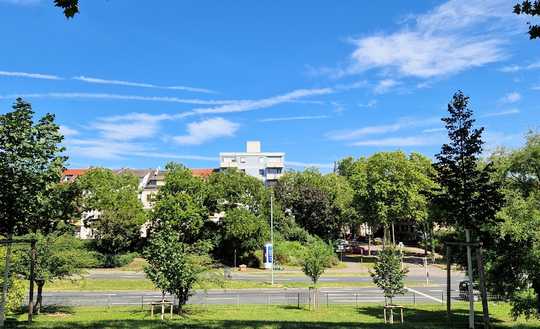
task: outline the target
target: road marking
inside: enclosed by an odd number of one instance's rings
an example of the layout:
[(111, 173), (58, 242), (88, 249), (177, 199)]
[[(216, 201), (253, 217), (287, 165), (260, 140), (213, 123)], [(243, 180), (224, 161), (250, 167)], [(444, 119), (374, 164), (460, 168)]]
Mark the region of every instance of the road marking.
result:
[(409, 291), (420, 295), (433, 300), (439, 303), (443, 303), (443, 301), (442, 300), (429, 295), (416, 290), (411, 288), (405, 287), (405, 289)]

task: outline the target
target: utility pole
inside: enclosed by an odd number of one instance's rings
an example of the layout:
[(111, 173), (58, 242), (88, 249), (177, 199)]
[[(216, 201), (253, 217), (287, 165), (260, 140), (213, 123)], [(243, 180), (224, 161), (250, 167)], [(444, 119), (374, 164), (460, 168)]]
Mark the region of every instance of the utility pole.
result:
[(270, 211), (271, 231), (271, 243), (272, 249), (271, 255), (272, 259), (271, 264), (271, 281), (272, 287), (274, 284), (274, 244), (273, 225), (273, 191), (271, 191), (270, 200)]

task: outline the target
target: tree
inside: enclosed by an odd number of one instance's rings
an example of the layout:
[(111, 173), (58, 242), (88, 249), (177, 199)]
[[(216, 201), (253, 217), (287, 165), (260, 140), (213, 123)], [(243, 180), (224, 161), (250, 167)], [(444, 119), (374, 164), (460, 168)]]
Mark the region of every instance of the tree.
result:
[(191, 245), (182, 242), (177, 234), (173, 231), (169, 229), (162, 229), (154, 234), (150, 239), (144, 253), (145, 258), (148, 262), (148, 266), (144, 269), (147, 276), (162, 293), (163, 299), (165, 292), (175, 295), (178, 299), (177, 309), (179, 313), (191, 294), (191, 290), (201, 274), (207, 270), (207, 258), (205, 252), (208, 250), (206, 246), (197, 244)]
[(269, 228), (266, 220), (246, 209), (242, 207), (237, 207), (226, 211), (221, 223), (222, 231), (222, 248), (226, 255), (232, 258), (234, 251), (241, 255), (253, 252), (254, 250), (262, 248), (263, 243), (268, 239)]
[[(429, 159), (415, 153), (408, 156), (399, 150), (395, 152), (384, 152), (376, 153), (366, 159), (362, 158), (358, 160), (350, 170), (349, 179), (354, 191), (354, 204), (363, 221), (373, 228), (384, 227), (384, 241), (388, 241), (388, 231), (396, 221), (421, 222), (426, 220), (428, 213), (428, 199), (425, 193), (434, 187), (434, 182), (430, 179), (427, 167)], [(392, 232), (392, 241), (396, 240)]]
[(64, 14), (66, 18), (73, 18), (75, 15), (79, 13), (79, 0), (54, 0), (54, 2), (55, 6), (63, 9)]
[(390, 304), (393, 303), (392, 299), (397, 295), (404, 294), (406, 291), (404, 285), (404, 281), (407, 271), (406, 269), (401, 269), (401, 253), (393, 246), (386, 246), (379, 254), (379, 258), (373, 269), (373, 272), (370, 272), (374, 283), (383, 291), (385, 298), (390, 299)]
[[(488, 163), (484, 166), (480, 166), (478, 158), (482, 151), (483, 142), (481, 138), (483, 128), (477, 129), (472, 127), (475, 121), (472, 117), (473, 113), (469, 106), (469, 98), (460, 91), (454, 94), (452, 101), (447, 105), (450, 116), (442, 119), (445, 124), (450, 142), (442, 146), (440, 153), (436, 155), (437, 162), (433, 165), (437, 171), (436, 180), (440, 185), (433, 198), (434, 203), (444, 215), (446, 225), (454, 227), (458, 231), (468, 229), (481, 238), (488, 233), (489, 227), (494, 225), (496, 221), (495, 215), (502, 205), (503, 199), (499, 190), (499, 184), (490, 180), (490, 176), (493, 171), (492, 164)], [(489, 244), (489, 239), (481, 239), (485, 244)]]
[(330, 266), (331, 259), (333, 255), (330, 248), (322, 241), (317, 240), (309, 244), (306, 256), (302, 263), (302, 269), (305, 275), (309, 277), (312, 281), (314, 287), (316, 287), (320, 277), (324, 272), (326, 268)]
[(492, 229), (493, 248), (486, 253), (486, 270), (488, 285), (494, 294), (500, 295), (510, 299), (513, 307), (512, 314), (516, 317), (520, 315), (540, 317), (540, 167), (540, 134), (531, 132), (527, 137), (527, 144), (520, 149), (510, 151), (500, 150), (491, 158), (495, 165), (494, 179), (502, 184), (506, 203), (497, 215), (501, 222)]
[[(48, 216), (43, 216), (44, 202), (47, 202), (50, 187), (60, 181), (61, 173), (66, 157), (60, 155), (65, 149), (59, 145), (63, 139), (58, 126), (54, 121), (54, 115), (48, 113), (36, 122), (32, 121), (34, 114), (30, 104), (18, 98), (13, 107), (13, 111), (0, 116), (0, 235), (11, 239), (13, 235), (33, 232), (43, 228), (50, 230), (57, 224), (56, 219)], [(11, 244), (8, 244), (6, 250), (2, 297), (0, 305), (0, 327), (4, 322), (4, 307), (8, 290), (8, 283), (11, 260)]]
[(174, 163), (169, 163), (166, 167), (167, 173), (165, 179), (165, 184), (157, 194), (155, 203), (151, 213), (152, 225), (152, 230), (159, 230), (165, 227), (177, 232), (181, 241), (187, 243), (195, 243), (201, 236), (201, 231), (208, 217), (208, 212), (204, 204), (207, 197), (207, 192), (205, 183), (202, 179), (193, 176), (190, 170), (182, 165)]
[(127, 173), (116, 174), (109, 169), (93, 168), (78, 179), (79, 188), (83, 191), (82, 209), (87, 215), (84, 224), (92, 229), (95, 243), (98, 250), (110, 258), (113, 265), (115, 256), (132, 248), (139, 239), (141, 226), (146, 222), (146, 215), (138, 195), (138, 178), (131, 174)]
[(289, 172), (282, 176), (275, 187), (275, 194), (278, 201), (285, 209), (293, 215), (295, 222), (309, 232), (327, 240), (335, 239), (341, 236), (343, 229), (354, 220), (356, 215), (352, 207), (353, 191), (345, 178), (335, 174), (321, 175), (317, 170), (308, 169), (303, 172)]
[[(532, 2), (528, 0), (526, 0), (516, 4), (513, 9), (513, 12), (518, 15), (527, 15), (532, 17), (536, 16), (540, 16), (540, 2), (536, 1)], [(528, 21), (529, 29), (529, 35), (530, 39), (540, 38), (540, 25), (532, 24)]]
[[(37, 234), (32, 236), (37, 239), (36, 248), (36, 261), (34, 271), (34, 276), (37, 287), (37, 295), (34, 309), (39, 315), (43, 299), (42, 294), (44, 286), (47, 282), (51, 282), (56, 279), (61, 279), (69, 277), (75, 274), (80, 273), (82, 268), (88, 265), (87, 259), (84, 255), (86, 252), (77, 238), (68, 233), (56, 233), (47, 235)], [(19, 260), (16, 265), (18, 273), (23, 275), (26, 279), (30, 279), (30, 275), (29, 271), (31, 258), (26, 249), (19, 250)]]

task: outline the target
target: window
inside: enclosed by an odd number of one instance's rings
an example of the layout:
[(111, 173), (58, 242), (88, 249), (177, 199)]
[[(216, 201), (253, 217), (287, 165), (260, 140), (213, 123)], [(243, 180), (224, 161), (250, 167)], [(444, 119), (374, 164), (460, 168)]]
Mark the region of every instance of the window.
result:
[(282, 168), (267, 168), (267, 173), (270, 174), (281, 174)]
[(265, 170), (263, 169), (259, 169), (259, 173), (261, 176), (265, 176)]
[(246, 162), (246, 158), (242, 157), (241, 156), (240, 161), (241, 163), (245, 163)]

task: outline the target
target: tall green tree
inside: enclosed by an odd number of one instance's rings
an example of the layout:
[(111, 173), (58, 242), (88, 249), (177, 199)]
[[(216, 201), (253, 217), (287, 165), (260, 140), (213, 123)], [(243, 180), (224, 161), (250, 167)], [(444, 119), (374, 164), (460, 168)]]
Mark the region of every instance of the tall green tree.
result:
[(429, 203), (426, 193), (434, 187), (434, 183), (429, 176), (428, 159), (421, 155), (414, 153), (409, 156), (400, 151), (375, 153), (370, 158), (360, 158), (350, 167), (348, 176), (354, 191), (354, 204), (363, 221), (375, 230), (382, 226), (384, 230), (385, 241), (389, 240), (388, 231), (395, 222), (424, 222), (428, 215)]
[(188, 243), (192, 243), (198, 240), (201, 236), (201, 231), (208, 218), (208, 211), (205, 205), (207, 198), (207, 188), (205, 183), (202, 179), (193, 176), (190, 170), (182, 165), (174, 163), (169, 163), (166, 167), (167, 173), (165, 179), (165, 185), (161, 187), (157, 195), (151, 214), (153, 230), (160, 230), (165, 228), (173, 231), (177, 233), (181, 241)]
[(76, 181), (83, 192), (82, 209), (88, 215), (83, 224), (92, 229), (94, 241), (98, 250), (113, 260), (116, 255), (128, 251), (135, 246), (139, 239), (141, 227), (146, 222), (146, 215), (138, 195), (138, 178), (132, 174), (126, 173), (117, 174), (108, 169), (100, 168), (95, 168), (88, 171)]
[(468, 228), (474, 236), (479, 237), (487, 246), (489, 242), (489, 228), (496, 223), (496, 214), (504, 203), (498, 184), (490, 179), (493, 169), (492, 164), (480, 165), (479, 160), (483, 144), (482, 137), (483, 128), (474, 128), (473, 112), (469, 107), (469, 98), (460, 91), (455, 93), (448, 107), (449, 116), (442, 119), (448, 132), (449, 143), (443, 144), (440, 153), (436, 155), (437, 162), (433, 165), (437, 171), (436, 180), (440, 186), (433, 198), (436, 207), (442, 212), (445, 219), (444, 224), (453, 227), (460, 232)]
[(308, 169), (303, 172), (288, 172), (279, 180), (274, 189), (276, 197), (285, 210), (291, 213), (296, 223), (308, 231), (326, 240), (331, 240), (340, 237), (344, 229), (356, 219), (356, 214), (352, 207), (353, 191), (345, 178), (334, 174), (323, 175), (315, 169)]
[(534, 316), (540, 318), (540, 134), (531, 132), (527, 137), (526, 145), (519, 149), (510, 151), (502, 150), (495, 153), (491, 158), (495, 165), (494, 179), (502, 184), (506, 204), (497, 215), (501, 222), (492, 229), (493, 246), (486, 254), (487, 263), (486, 268), (488, 285), (494, 294), (501, 295), (509, 299), (513, 305), (512, 312), (514, 316), (524, 315), (528, 317)]
[(319, 240), (315, 240), (308, 245), (308, 249), (304, 258), (302, 262), (302, 269), (305, 275), (309, 277), (315, 287), (317, 286), (320, 276), (324, 273), (325, 269), (329, 267), (331, 262), (333, 255), (330, 248), (323, 242)]
[[(64, 150), (60, 144), (63, 139), (58, 126), (54, 121), (54, 115), (48, 113), (34, 123), (34, 113), (30, 104), (18, 98), (13, 106), (13, 110), (0, 116), (0, 235), (9, 239), (18, 234), (24, 234), (46, 228), (51, 229), (55, 227), (56, 219), (43, 215), (44, 203), (48, 198), (47, 193), (53, 185), (60, 181), (62, 171), (66, 158), (61, 154)], [(5, 260), (2, 299), (0, 305), (0, 327), (4, 322), (4, 307), (8, 290), (8, 282), (11, 262), (10, 257), (12, 245), (8, 243)]]

